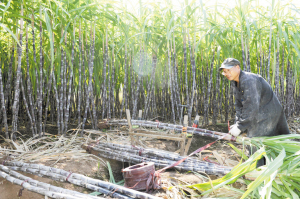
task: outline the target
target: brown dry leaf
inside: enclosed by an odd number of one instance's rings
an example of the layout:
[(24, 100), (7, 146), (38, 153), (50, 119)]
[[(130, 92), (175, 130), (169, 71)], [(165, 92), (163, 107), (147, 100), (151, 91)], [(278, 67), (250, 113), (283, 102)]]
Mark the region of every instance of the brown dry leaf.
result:
[(224, 165), (225, 159), (227, 158), (223, 158), (217, 151), (213, 151), (213, 154), (214, 156), (217, 160), (220, 165)]
[(236, 166), (239, 162), (234, 160), (232, 160), (228, 158), (227, 159), (226, 157), (225, 162), (227, 165), (228, 166), (232, 167)]

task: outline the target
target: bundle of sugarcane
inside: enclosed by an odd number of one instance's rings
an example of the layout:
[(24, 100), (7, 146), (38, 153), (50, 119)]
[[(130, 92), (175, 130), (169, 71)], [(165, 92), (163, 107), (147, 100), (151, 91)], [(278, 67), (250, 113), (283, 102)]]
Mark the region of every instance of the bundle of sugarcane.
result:
[[(127, 152), (144, 157), (155, 159), (168, 159), (172, 161), (178, 161), (184, 158), (185, 157), (181, 156), (177, 153), (151, 148), (152, 149), (126, 145), (125, 145), (110, 143), (99, 142), (95, 147), (98, 148), (103, 148), (101, 149), (109, 148), (113, 150), (118, 150)], [(188, 165), (202, 165), (211, 167), (215, 167), (216, 164), (211, 163), (202, 161), (199, 161), (201, 160), (190, 157), (188, 157), (181, 165), (187, 164)]]
[(39, 168), (35, 168), (27, 167), (26, 165), (22, 167), (15, 166), (11, 166), (10, 169), (18, 171), (22, 171), (28, 173), (43, 177), (44, 176), (50, 177), (52, 179), (56, 181), (66, 182), (66, 181), (79, 186), (82, 186), (88, 189), (99, 192), (112, 197), (122, 199), (130, 199), (132, 198), (118, 193), (115, 193), (111, 191), (104, 188), (100, 187), (90, 184), (86, 183), (87, 184), (83, 184), (82, 181), (74, 179), (69, 179), (66, 177), (62, 175), (55, 173), (50, 172), (52, 171), (43, 170), (37, 169)]
[[(211, 137), (214, 138), (227, 140), (232, 141), (236, 141), (237, 138), (226, 133), (220, 132), (204, 129), (192, 127), (188, 126), (190, 127), (187, 127), (187, 133), (200, 135), (201, 136)], [(132, 125), (134, 125), (151, 128), (157, 128), (167, 130), (173, 130), (177, 132), (181, 132), (183, 127), (182, 125), (178, 125), (165, 123), (157, 122), (142, 120), (131, 120)], [(108, 124), (113, 126), (122, 125), (128, 125), (128, 124), (127, 120), (123, 119), (121, 120), (112, 120), (108, 121)]]
[(130, 199), (130, 198), (151, 199), (158, 199), (158, 197), (153, 196), (149, 194), (137, 191), (118, 185), (92, 178), (80, 174), (69, 172), (64, 170), (46, 166), (37, 164), (31, 164), (20, 162), (5, 162), (5, 165), (11, 166), (11, 169), (15, 170), (19, 170), (30, 173), (42, 176), (47, 176), (56, 180), (63, 181), (67, 181), (76, 185), (82, 186), (89, 189), (103, 193), (107, 195), (110, 195), (115, 198)]
[[(99, 156), (120, 161), (125, 162), (127, 162), (135, 164), (143, 162), (154, 162), (155, 166), (159, 168), (163, 168), (173, 164), (177, 161), (175, 161), (165, 158), (157, 156), (151, 156), (139, 153), (138, 155), (134, 154), (137, 152), (133, 152), (133, 153), (129, 150), (125, 151), (124, 148), (114, 148), (116, 149), (102, 147), (100, 146), (91, 146), (84, 144), (81, 147), (92, 153)], [(191, 171), (204, 172), (208, 174), (220, 175), (224, 175), (229, 172), (230, 172), (231, 168), (230, 167), (220, 166), (216, 164), (203, 162), (199, 161), (200, 162), (194, 161), (196, 162), (186, 162), (188, 163), (178, 165), (173, 168), (175, 168), (181, 171)]]
[[(49, 184), (38, 181), (14, 171), (7, 167), (2, 165), (0, 165), (0, 177), (4, 178), (14, 184), (18, 184), (31, 191), (38, 193), (42, 195), (48, 196), (52, 198), (56, 198), (75, 199), (98, 199), (101, 197), (91, 196), (93, 195), (84, 194), (79, 192), (61, 188), (62, 187), (57, 187)], [(18, 195), (21, 196), (21, 189)]]

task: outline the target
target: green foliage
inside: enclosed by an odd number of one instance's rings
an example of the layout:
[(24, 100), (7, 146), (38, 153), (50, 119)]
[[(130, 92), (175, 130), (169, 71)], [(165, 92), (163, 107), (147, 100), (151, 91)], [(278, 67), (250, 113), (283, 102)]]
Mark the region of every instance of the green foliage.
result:
[[(74, 1), (24, 1), (24, 15), (25, 23), (31, 23), (31, 15), (33, 15), (35, 32), (39, 32), (39, 22), (41, 21), (43, 30), (44, 42), (43, 50), (46, 56), (44, 67), (53, 66), (59, 81), (60, 54), (59, 50), (62, 46), (67, 53), (68, 62), (71, 62), (70, 57), (71, 42), (67, 42), (66, 47), (63, 41), (64, 36), (67, 35), (67, 41), (73, 41), (73, 29), (75, 29), (75, 41), (79, 36), (79, 22), (83, 23), (81, 33), (84, 38), (88, 38), (87, 45), (90, 41), (90, 24), (95, 23), (96, 29), (96, 48), (94, 72), (97, 85), (101, 84), (103, 80), (102, 70), (103, 66), (102, 59), (104, 33), (107, 28), (109, 46), (115, 45), (116, 58), (121, 70), (116, 70), (117, 76), (122, 77), (117, 81), (115, 89), (119, 89), (120, 84), (123, 80), (124, 44), (128, 42), (128, 47), (134, 57), (142, 47), (148, 55), (156, 54), (158, 59), (158, 65), (165, 65), (167, 58), (167, 46), (171, 39), (175, 37), (178, 68), (182, 67), (183, 51), (183, 37), (187, 29), (190, 35), (192, 46), (194, 50), (197, 70), (203, 67), (198, 57), (210, 60), (212, 50), (219, 46), (217, 63), (228, 57), (234, 57), (242, 61), (240, 36), (244, 34), (245, 45), (250, 51), (251, 71), (258, 72), (257, 55), (268, 54), (269, 35), (271, 35), (272, 47), (276, 40), (275, 35), (279, 34), (280, 47), (284, 47), (286, 58), (299, 60), (299, 31), (298, 18), (299, 8), (278, 2), (274, 0), (270, 7), (264, 7), (252, 1), (238, 1), (236, 7), (229, 7), (232, 5), (216, 5), (213, 9), (199, 1), (184, 1), (181, 10), (177, 10), (171, 5), (166, 2), (161, 4), (154, 2), (150, 4), (141, 4), (138, 10), (132, 10), (126, 3), (108, 2), (99, 4), (93, 0), (87, 1), (78, 0)], [(2, 40), (7, 41), (11, 36), (18, 44), (17, 33), (17, 23), (21, 16), (20, 11), (21, 1), (9, 1), (1, 5), (2, 20), (0, 24), (4, 31), (0, 33)], [(275, 63), (276, 55), (275, 46), (271, 53), (271, 63)], [(297, 63), (292, 65), (298, 77), (299, 72), (296, 68)], [(158, 82), (162, 81), (160, 73), (156, 73)], [(191, 65), (188, 60), (188, 73), (191, 69)], [(74, 88), (77, 88), (78, 81), (74, 81)], [(274, 77), (274, 70), (272, 66), (270, 72)], [(32, 56), (29, 55), (30, 61), (33, 65)], [(36, 34), (36, 43), (40, 40)], [(271, 21), (272, 29), (268, 28)], [(8, 42), (3, 45), (12, 45)], [(138, 16), (134, 11), (139, 11)], [(1, 49), (9, 49), (8, 46)], [(98, 95), (100, 91), (97, 86)], [(52, 40), (52, 31), (54, 36)], [(32, 78), (34, 83), (34, 74)]]
[[(285, 135), (270, 137), (257, 137), (244, 140), (245, 144), (250, 145), (254, 145), (260, 149), (246, 160), (244, 163), (241, 163), (234, 167), (231, 172), (226, 175), (222, 178), (209, 182), (187, 186), (196, 189), (202, 192), (202, 195), (209, 193), (216, 189), (220, 188), (226, 184), (230, 184), (236, 181), (240, 177), (252, 171), (256, 170), (261, 172), (257, 174), (256, 179), (248, 184), (247, 192), (244, 192), (241, 198), (246, 198), (251, 195), (260, 198), (283, 198), (281, 197), (290, 198), (299, 198), (300, 190), (299, 182), (300, 184), (300, 143), (297, 141), (292, 141), (289, 139), (300, 139), (300, 135), (294, 134)], [(256, 169), (256, 163), (263, 155), (266, 159), (266, 166), (263, 166)]]
[(107, 160), (107, 167), (109, 172), (109, 176), (110, 176), (109, 182), (116, 184), (113, 174), (113, 172), (109, 162)]

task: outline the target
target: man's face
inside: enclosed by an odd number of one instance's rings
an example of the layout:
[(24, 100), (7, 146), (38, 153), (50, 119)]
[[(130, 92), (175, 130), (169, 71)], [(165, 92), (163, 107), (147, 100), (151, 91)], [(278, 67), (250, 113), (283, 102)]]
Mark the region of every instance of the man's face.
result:
[(240, 68), (239, 65), (237, 65), (229, 69), (223, 69), (222, 75), (223, 74), (228, 80), (232, 81), (233, 80), (237, 80), (238, 77), (240, 72)]

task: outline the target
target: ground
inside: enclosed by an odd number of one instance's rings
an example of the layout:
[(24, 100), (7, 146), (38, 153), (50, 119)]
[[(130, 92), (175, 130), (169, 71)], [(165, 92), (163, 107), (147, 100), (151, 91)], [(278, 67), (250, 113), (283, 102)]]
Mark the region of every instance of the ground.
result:
[[(102, 162), (95, 160), (95, 161), (75, 159), (68, 160), (68, 158), (57, 162), (54, 167), (86, 175), (91, 177), (109, 181), (109, 175), (106, 166)], [(233, 166), (241, 159), (232, 148), (228, 145), (228, 141), (219, 141), (209, 148), (197, 156), (202, 161), (205, 157), (207, 161), (211, 161), (219, 164), (223, 164)], [(167, 171), (162, 174), (162, 177), (169, 186), (182, 184), (184, 185), (202, 183), (205, 178), (201, 176), (188, 172), (179, 172), (173, 169)], [(18, 199), (17, 194), (21, 187), (22, 186), (14, 185), (6, 180), (0, 180), (0, 199)], [(57, 182), (53, 180), (23, 173), (24, 174), (34, 179), (54, 185), (84, 193), (90, 193), (94, 191), (73, 185), (69, 183)], [(175, 152), (179, 147), (178, 143), (173, 141), (159, 140), (149, 140), (144, 142), (149, 147)], [(117, 182), (123, 179), (121, 170), (130, 165), (117, 161), (104, 159), (104, 162), (109, 161), (112, 168), (115, 181)], [(206, 137), (194, 136), (189, 152), (189, 153), (205, 145), (214, 141), (215, 139)], [(300, 118), (293, 118), (288, 120), (290, 128), (293, 133), (300, 133)], [(22, 195), (22, 199), (39, 199), (46, 198), (39, 194), (24, 190)], [(227, 124), (217, 124), (219, 125), (205, 127), (209, 129), (223, 132), (227, 132)], [(160, 197), (167, 198), (166, 190), (159, 190), (152, 193), (152, 194)], [(233, 187), (245, 190), (247, 187), (243, 184), (236, 182)], [(37, 162), (51, 167), (56, 161), (46, 161), (44, 162)], [(186, 189), (184, 193), (188, 195), (198, 195), (194, 191)], [(236, 147), (242, 149), (242, 145), (235, 144)], [(210, 178), (215, 179), (219, 177), (211, 175)], [(2, 157), (1, 162), (3, 162), (4, 157)], [(227, 196), (231, 194), (228, 192)]]

